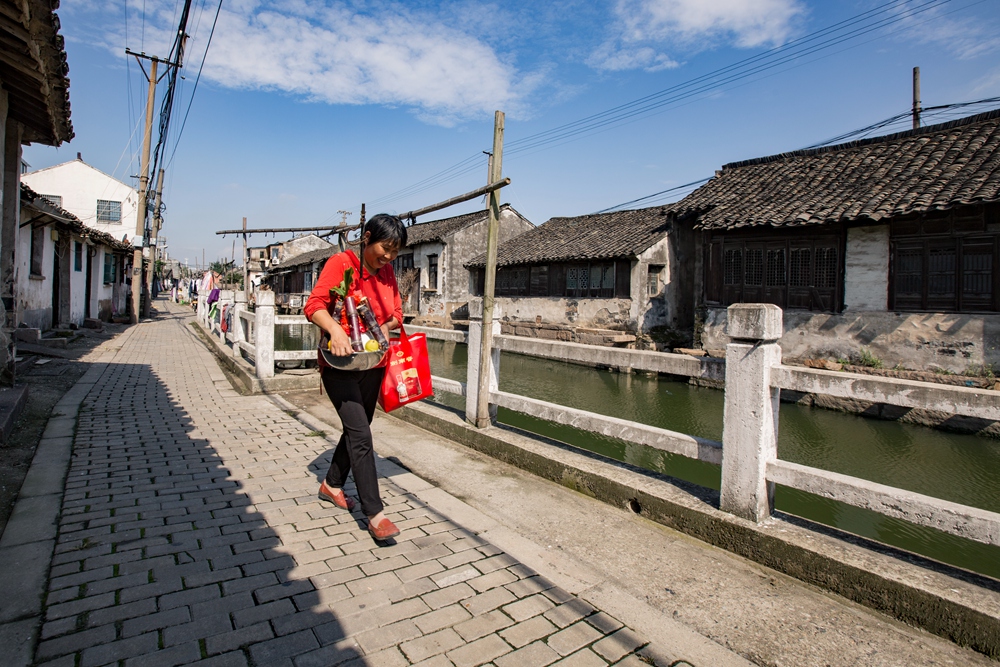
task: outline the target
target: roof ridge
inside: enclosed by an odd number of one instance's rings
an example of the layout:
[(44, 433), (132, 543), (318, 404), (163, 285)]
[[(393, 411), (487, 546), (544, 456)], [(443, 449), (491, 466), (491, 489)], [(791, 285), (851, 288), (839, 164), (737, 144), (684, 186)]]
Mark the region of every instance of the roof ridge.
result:
[(807, 157), (872, 145), (882, 143), (888, 143), (909, 138), (975, 124), (1000, 118), (1000, 108), (994, 110), (951, 121), (881, 136), (862, 139), (835, 145), (816, 148), (801, 149), (772, 155), (724, 164), (722, 168), (723, 171), (745, 167), (772, 163), (795, 157)]

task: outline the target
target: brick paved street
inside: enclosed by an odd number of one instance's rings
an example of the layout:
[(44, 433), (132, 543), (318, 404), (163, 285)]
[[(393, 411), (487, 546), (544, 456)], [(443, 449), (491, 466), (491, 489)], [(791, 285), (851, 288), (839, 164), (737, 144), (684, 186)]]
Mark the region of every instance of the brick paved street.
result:
[(185, 310), (161, 307), (160, 317), (132, 328), (115, 340), (79, 411), (34, 660), (38, 665), (242, 665), (273, 666), (381, 665), (474, 666), (650, 664), (636, 653), (648, 642), (610, 616), (574, 597), (405, 490), (392, 479), (413, 476), (387, 462), (380, 462), (386, 513), (404, 531), (390, 546), (374, 543), (359, 518), (316, 499), (317, 484), (328, 463), (333, 433), (314, 432), (268, 396), (242, 397), (232, 389), (210, 353), (192, 337)]

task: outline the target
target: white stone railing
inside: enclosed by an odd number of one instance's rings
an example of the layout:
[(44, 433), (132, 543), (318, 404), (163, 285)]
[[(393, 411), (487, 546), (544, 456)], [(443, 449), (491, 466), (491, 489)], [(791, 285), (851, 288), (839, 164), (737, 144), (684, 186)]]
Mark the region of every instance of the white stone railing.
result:
[[(500, 349), (535, 355), (540, 348), (551, 358), (718, 379), (719, 372), (698, 358), (692, 357), (499, 336), (499, 320), (492, 322), (494, 343), (489, 364), (489, 415), (495, 420), (496, 406), (595, 433), (722, 465), (720, 509), (759, 523), (772, 515), (775, 483), (990, 545), (1000, 546), (1000, 514), (776, 458), (780, 388), (941, 411), (1000, 421), (1000, 392), (783, 366), (777, 341), (782, 332), (782, 311), (771, 304), (740, 304), (729, 307), (727, 333), (733, 341), (727, 347), (724, 369), (725, 393), (723, 439), (722, 443), (521, 396), (498, 390)], [(469, 346), (467, 382), (463, 383), (433, 376), (435, 389), (466, 397), (466, 420), (477, 424), (477, 398), (479, 370), (479, 345), (482, 335), (481, 307), (473, 305), (469, 331), (465, 341)], [(436, 331), (420, 328), (437, 339)], [(447, 339), (460, 340), (453, 332)]]

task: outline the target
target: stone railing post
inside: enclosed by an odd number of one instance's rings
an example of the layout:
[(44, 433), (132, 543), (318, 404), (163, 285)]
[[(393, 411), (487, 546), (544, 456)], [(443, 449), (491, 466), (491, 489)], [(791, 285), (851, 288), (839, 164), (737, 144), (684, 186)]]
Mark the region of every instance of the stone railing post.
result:
[(255, 358), (256, 376), (261, 379), (274, 377), (275, 305), (275, 292), (268, 290), (261, 290), (256, 292), (256, 301), (254, 331), (255, 341), (254, 348)]
[(245, 341), (243, 323), (241, 314), (247, 310), (246, 305), (247, 297), (244, 291), (240, 290), (235, 292), (235, 301), (233, 307), (232, 325), (230, 329), (232, 336), (232, 355), (236, 358), (242, 358), (240, 343)]
[[(481, 298), (472, 298), (469, 303), (469, 315), (470, 319), (467, 343), (468, 358), (466, 388), (466, 420), (474, 426), (477, 422), (477, 411), (478, 399), (480, 352), (483, 324), (482, 320), (483, 310)], [(498, 389), (499, 373), (500, 351), (495, 345), (491, 351), (489, 368), (486, 372), (490, 374), (489, 386), (491, 391)], [(494, 305), (492, 329), (494, 338), (500, 334), (500, 310), (498, 305)], [(488, 408), (490, 424), (496, 421), (497, 406), (491, 403)]]
[(207, 294), (199, 292), (197, 299), (197, 318), (199, 322), (203, 324), (207, 323), (207, 310), (208, 310), (206, 302), (207, 298)]
[(231, 309), (234, 299), (234, 290), (220, 290), (220, 298), (217, 305), (220, 315), (220, 323), (218, 333), (221, 342), (224, 346), (227, 341), (227, 332), (222, 330), (222, 312), (223, 306), (228, 304)]
[(777, 457), (778, 416), (780, 389), (770, 387), (770, 368), (781, 363), (781, 351), (777, 341), (783, 333), (782, 310), (773, 304), (735, 304), (728, 307), (726, 333), (732, 339), (726, 350), (722, 479), (720, 502), (721, 509), (746, 519), (759, 522), (769, 517), (773, 509), (773, 484), (766, 482), (766, 464)]

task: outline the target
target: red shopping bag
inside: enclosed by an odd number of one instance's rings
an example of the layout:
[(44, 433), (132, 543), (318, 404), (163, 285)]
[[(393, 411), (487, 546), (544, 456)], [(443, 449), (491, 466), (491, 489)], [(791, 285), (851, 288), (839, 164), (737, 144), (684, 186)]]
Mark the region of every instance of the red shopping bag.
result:
[(386, 359), (386, 369), (379, 399), (379, 403), (386, 413), (409, 403), (425, 398), (433, 393), (429, 360), (425, 334), (418, 333), (408, 337), (401, 328), (399, 339), (392, 339)]

